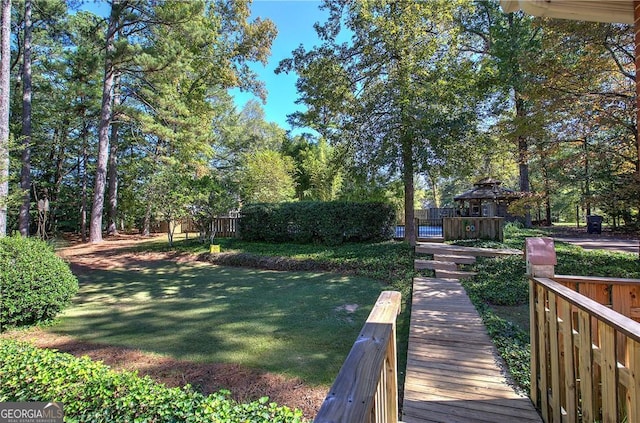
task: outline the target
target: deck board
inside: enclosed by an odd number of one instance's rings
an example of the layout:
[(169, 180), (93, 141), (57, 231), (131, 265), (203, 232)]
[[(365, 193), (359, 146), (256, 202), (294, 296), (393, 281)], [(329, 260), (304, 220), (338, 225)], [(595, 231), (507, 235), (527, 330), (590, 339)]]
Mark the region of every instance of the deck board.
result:
[(529, 399), (518, 394), (511, 388), (501, 370), (501, 364), (480, 317), (459, 282), (455, 279), (415, 278), (414, 280), (406, 378), (405, 383), (402, 422), (407, 423), (423, 423), (428, 422), (451, 423), (490, 422), (494, 423), (511, 422), (542, 422)]
[(439, 255), (455, 255), (481, 257), (494, 257), (518, 255), (522, 256), (524, 252), (513, 249), (496, 249), (460, 246), (431, 242), (419, 242), (416, 246), (416, 253)]

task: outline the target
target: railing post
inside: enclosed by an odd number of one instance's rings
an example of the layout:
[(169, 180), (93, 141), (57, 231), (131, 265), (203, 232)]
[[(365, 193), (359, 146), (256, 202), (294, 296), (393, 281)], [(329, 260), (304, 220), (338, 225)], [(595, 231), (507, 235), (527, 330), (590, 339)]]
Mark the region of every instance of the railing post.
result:
[(395, 339), (395, 321), (400, 310), (401, 293), (393, 291), (384, 291), (380, 295), (337, 376), (314, 421), (316, 423), (398, 423), (397, 409), (397, 381)]
[(552, 278), (555, 274), (555, 266), (557, 262), (553, 239), (546, 237), (540, 237), (536, 238), (527, 238), (525, 245), (525, 254), (527, 270), (527, 275), (530, 277), (543, 277)]
[[(541, 374), (541, 360), (545, 360), (546, 349), (543, 344), (546, 335), (541, 336), (540, 330), (544, 331), (544, 326), (540, 329), (538, 322), (545, 322), (545, 317), (538, 318), (538, 310), (545, 307), (537, 307), (537, 301), (544, 301), (544, 298), (538, 298), (536, 284), (533, 277), (553, 277), (555, 273), (555, 266), (557, 262), (553, 238), (540, 238), (527, 238), (525, 244), (525, 254), (527, 274), (530, 278), (529, 289), (530, 333), (530, 373), (530, 396), (534, 405), (541, 408), (542, 414), (548, 422), (548, 411), (547, 407), (548, 401), (546, 389), (546, 381), (541, 381), (540, 378), (546, 378), (546, 374)], [(542, 392), (538, 386), (539, 381), (543, 386)]]

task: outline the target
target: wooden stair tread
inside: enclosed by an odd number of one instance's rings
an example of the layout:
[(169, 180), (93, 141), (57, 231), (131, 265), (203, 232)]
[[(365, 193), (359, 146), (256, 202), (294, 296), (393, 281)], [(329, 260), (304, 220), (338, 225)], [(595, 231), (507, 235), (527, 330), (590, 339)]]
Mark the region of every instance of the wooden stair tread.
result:
[(476, 256), (463, 255), (443, 254), (434, 254), (434, 261), (446, 261), (453, 262), (459, 264), (472, 264), (476, 262)]
[(417, 270), (427, 269), (436, 270), (438, 269), (443, 270), (449, 270), (454, 271), (458, 270), (457, 263), (450, 261), (428, 260), (420, 259), (416, 259), (414, 262), (414, 268)]
[(477, 275), (477, 272), (472, 272), (457, 270), (450, 270), (436, 269), (436, 277), (446, 279), (460, 279), (473, 277)]
[(436, 243), (418, 243), (415, 249), (416, 253), (429, 254), (447, 254), (471, 256), (478, 257), (478, 256), (489, 257), (509, 256), (516, 255), (522, 256), (522, 251), (513, 249), (496, 249), (460, 246)]

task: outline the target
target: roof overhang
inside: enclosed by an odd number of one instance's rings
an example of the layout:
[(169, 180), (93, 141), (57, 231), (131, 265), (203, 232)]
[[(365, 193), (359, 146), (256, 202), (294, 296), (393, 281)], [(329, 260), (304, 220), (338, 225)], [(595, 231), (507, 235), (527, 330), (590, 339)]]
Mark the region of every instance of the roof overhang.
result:
[(575, 20), (615, 23), (634, 24), (634, 0), (500, 0), (500, 5), (505, 13), (509, 13), (521, 10), (531, 15), (545, 17)]

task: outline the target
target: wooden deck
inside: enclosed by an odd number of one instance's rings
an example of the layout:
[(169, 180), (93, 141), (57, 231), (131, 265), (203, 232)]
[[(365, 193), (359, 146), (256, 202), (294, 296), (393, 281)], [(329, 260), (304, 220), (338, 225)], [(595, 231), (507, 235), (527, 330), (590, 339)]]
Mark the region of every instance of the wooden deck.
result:
[(414, 278), (407, 372), (405, 383), (402, 422), (407, 423), (438, 422), (448, 423), (493, 422), (542, 422), (529, 399), (516, 394), (508, 384), (500, 369), (501, 365), (494, 347), (478, 314), (459, 282), (454, 279)]

